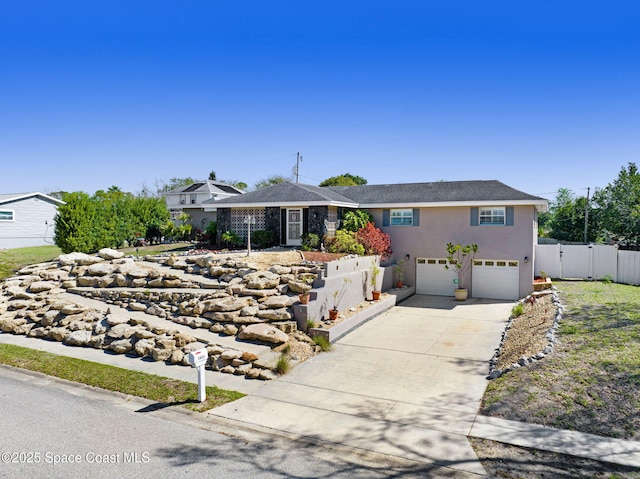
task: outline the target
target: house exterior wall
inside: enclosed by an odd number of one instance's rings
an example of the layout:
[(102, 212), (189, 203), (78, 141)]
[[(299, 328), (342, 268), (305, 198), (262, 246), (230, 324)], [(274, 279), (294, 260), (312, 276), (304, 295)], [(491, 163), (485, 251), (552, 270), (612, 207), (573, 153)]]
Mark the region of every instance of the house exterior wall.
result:
[[(499, 226), (491, 225), (471, 226), (471, 207), (443, 207), (423, 208), (419, 210), (419, 226), (383, 226), (383, 209), (368, 210), (373, 215), (377, 226), (390, 235), (393, 256), (385, 265), (410, 256), (405, 265), (405, 280), (407, 284), (415, 285), (416, 271), (416, 257), (442, 258), (447, 256), (446, 247), (447, 242), (464, 244), (478, 244), (477, 259), (499, 259), (519, 261), (519, 293), (522, 298), (531, 292), (535, 257), (537, 214), (534, 206), (515, 206), (513, 226)], [(471, 274), (467, 287), (471, 291), (473, 279)]]
[(54, 244), (55, 230), (55, 216), (57, 212), (57, 205), (41, 198), (35, 196), (0, 205), (0, 211), (14, 211), (14, 221), (0, 221), (0, 249), (4, 249), (24, 247), (49, 245)]

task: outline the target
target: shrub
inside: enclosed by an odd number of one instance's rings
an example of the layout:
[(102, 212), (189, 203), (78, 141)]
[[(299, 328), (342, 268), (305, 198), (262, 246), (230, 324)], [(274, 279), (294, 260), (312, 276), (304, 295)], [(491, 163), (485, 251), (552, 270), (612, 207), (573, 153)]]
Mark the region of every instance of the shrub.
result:
[(344, 230), (337, 230), (335, 237), (326, 239), (327, 251), (331, 253), (341, 253), (363, 255), (365, 251), (363, 245), (359, 243), (356, 237), (356, 233)]
[(253, 232), (252, 231), (251, 236), (252, 242), (259, 248), (263, 249), (274, 245), (274, 236), (272, 231), (264, 230), (257, 230)]
[(360, 229), (364, 227), (369, 223), (374, 223), (373, 216), (369, 213), (360, 209), (355, 211), (347, 211), (344, 215), (342, 222), (342, 228), (352, 232), (356, 232)]
[(206, 238), (208, 242), (212, 244), (215, 243), (217, 236), (217, 222), (213, 221), (209, 222), (204, 231), (205, 238)]
[(519, 303), (513, 307), (511, 313), (511, 315), (515, 318), (516, 318), (524, 313), (524, 305), (523, 303)]
[(306, 324), (306, 330), (308, 331), (313, 328), (316, 328), (317, 326), (317, 322), (312, 319), (307, 319)]
[(221, 240), (226, 244), (233, 247), (236, 246), (240, 245), (242, 243), (242, 239), (237, 233), (233, 231), (228, 230), (221, 234)]
[(314, 250), (319, 248), (320, 242), (320, 238), (317, 234), (313, 233), (306, 233), (301, 236), (302, 244), (302, 251), (309, 251)]
[(378, 228), (375, 227), (373, 223), (367, 223), (367, 225), (357, 231), (356, 236), (357, 241), (363, 246), (365, 255), (380, 255), (382, 260), (390, 258), (392, 253), (390, 236)]

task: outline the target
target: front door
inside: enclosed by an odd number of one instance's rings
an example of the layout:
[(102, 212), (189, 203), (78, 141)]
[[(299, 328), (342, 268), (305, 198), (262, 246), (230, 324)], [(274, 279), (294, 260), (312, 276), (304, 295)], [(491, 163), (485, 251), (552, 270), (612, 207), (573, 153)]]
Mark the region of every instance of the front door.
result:
[(287, 245), (298, 246), (302, 244), (301, 238), (303, 231), (303, 223), (302, 225), (303, 218), (302, 209), (298, 208), (287, 209)]

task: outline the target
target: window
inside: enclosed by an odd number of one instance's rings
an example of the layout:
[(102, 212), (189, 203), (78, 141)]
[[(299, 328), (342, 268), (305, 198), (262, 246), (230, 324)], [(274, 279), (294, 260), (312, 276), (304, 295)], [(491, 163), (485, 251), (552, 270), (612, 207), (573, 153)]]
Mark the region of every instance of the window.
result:
[(391, 209), (390, 212), (391, 226), (413, 226), (413, 209)]
[(180, 194), (179, 197), (179, 204), (186, 204), (186, 194)]
[(487, 208), (479, 208), (479, 225), (505, 225), (505, 207), (491, 207)]
[(197, 194), (191, 193), (190, 196), (190, 203), (192, 204), (196, 204), (197, 202)]
[(14, 211), (8, 210), (4, 210), (0, 211), (0, 221), (14, 221)]

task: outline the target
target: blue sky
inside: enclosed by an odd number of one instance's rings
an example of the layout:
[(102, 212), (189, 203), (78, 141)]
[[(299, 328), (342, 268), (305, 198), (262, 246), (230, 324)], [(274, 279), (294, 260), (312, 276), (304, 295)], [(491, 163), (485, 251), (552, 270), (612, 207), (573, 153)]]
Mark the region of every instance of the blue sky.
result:
[(496, 179), (526, 192), (552, 198), (558, 188), (567, 187), (579, 194), (611, 182), (628, 162), (638, 162), (640, 149), (640, 1), (388, 1), (151, 1), (70, 2), (61, 1), (0, 2), (0, 193), (64, 190), (94, 192), (114, 185), (132, 193), (173, 177), (206, 178), (213, 169), (222, 180), (241, 180), (251, 185), (272, 175), (291, 175), (298, 151), (303, 155), (299, 179), (312, 184), (346, 172), (365, 177), (370, 184), (445, 180)]

